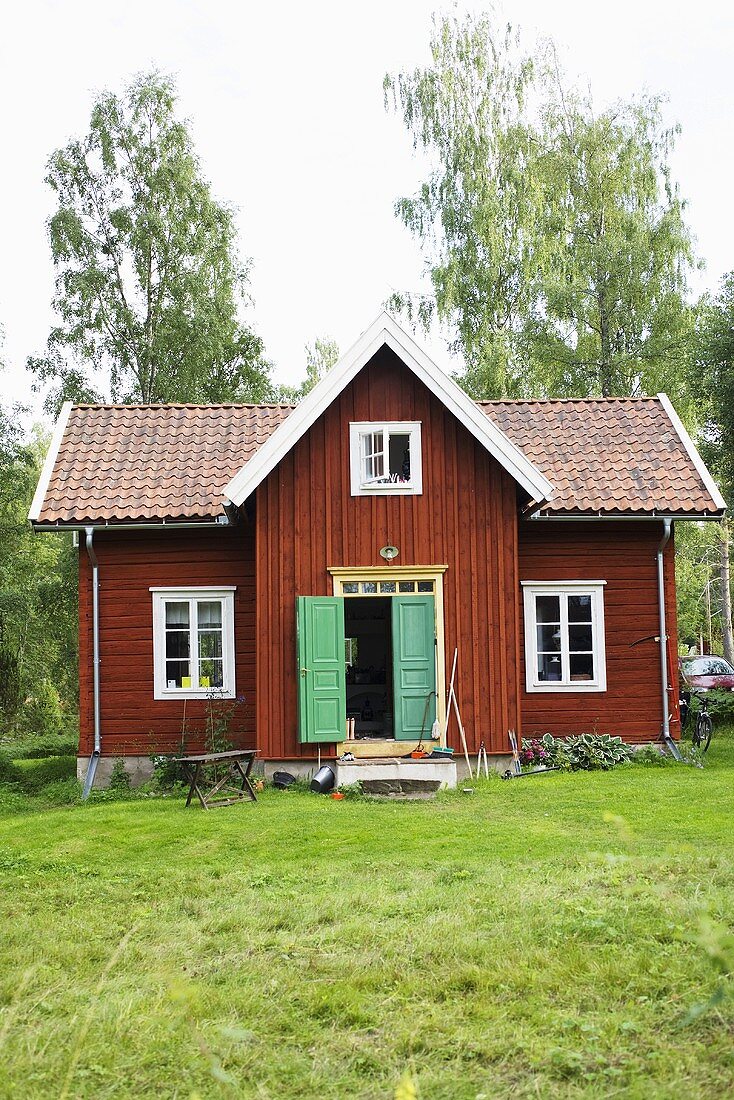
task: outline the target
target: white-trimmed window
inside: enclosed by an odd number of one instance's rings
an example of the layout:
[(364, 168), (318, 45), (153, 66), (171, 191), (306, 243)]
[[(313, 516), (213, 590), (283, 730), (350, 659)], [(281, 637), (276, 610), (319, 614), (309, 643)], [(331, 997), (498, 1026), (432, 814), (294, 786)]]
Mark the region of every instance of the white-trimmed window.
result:
[(421, 422), (363, 422), (350, 424), (350, 451), (351, 495), (422, 494)]
[(151, 588), (153, 607), (154, 693), (156, 699), (173, 698), (207, 698), (213, 695), (225, 698), (235, 698), (234, 619), (234, 586), (213, 587)]
[(526, 675), (527, 692), (600, 692), (606, 690), (606, 678), (603, 594), (606, 581), (523, 581)]

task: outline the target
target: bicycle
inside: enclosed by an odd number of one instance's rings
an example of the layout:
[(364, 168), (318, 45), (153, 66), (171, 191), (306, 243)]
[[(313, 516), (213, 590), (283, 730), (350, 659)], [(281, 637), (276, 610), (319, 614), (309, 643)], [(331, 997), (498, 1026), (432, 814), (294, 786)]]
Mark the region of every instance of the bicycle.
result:
[(692, 732), (692, 744), (705, 753), (708, 749), (711, 741), (713, 730), (713, 722), (708, 710), (708, 698), (706, 692), (683, 692), (681, 702), (681, 728), (686, 728), (691, 715), (691, 698), (695, 694), (701, 703), (699, 709), (695, 716), (695, 723)]

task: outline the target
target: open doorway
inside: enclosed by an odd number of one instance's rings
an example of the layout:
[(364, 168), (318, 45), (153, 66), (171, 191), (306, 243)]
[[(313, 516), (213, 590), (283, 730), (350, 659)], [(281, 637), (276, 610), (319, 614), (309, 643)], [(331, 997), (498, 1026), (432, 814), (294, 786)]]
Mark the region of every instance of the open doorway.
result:
[(355, 739), (389, 739), (394, 737), (392, 667), (393, 663), (392, 626), (392, 603), (391, 598), (371, 597), (351, 597), (345, 600), (346, 716), (355, 720)]

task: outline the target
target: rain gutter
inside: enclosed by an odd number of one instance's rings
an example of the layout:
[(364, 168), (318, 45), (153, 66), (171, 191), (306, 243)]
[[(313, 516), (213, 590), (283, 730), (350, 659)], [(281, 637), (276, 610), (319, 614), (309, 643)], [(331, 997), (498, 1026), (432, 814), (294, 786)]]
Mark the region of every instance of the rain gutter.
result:
[(83, 801), (87, 799), (93, 785), (101, 752), (100, 688), (100, 655), (99, 632), (99, 578), (98, 561), (93, 544), (94, 526), (85, 527), (86, 541), (86, 549), (92, 568), (93, 643), (93, 679), (94, 743), (93, 752), (90, 759), (84, 784), (82, 796)]
[(664, 577), (664, 550), (670, 539), (672, 528), (672, 520), (666, 517), (663, 521), (663, 535), (657, 549), (657, 569), (658, 591), (660, 658), (661, 678), (662, 725), (661, 739), (666, 749), (678, 760), (682, 759), (678, 748), (670, 733), (670, 719), (668, 671), (668, 640), (666, 620)]

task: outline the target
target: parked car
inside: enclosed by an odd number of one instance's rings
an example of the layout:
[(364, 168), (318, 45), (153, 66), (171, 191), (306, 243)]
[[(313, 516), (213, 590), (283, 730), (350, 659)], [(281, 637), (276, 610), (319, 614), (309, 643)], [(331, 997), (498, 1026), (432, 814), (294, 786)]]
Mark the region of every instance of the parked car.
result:
[(734, 691), (734, 667), (721, 657), (714, 655), (697, 655), (679, 657), (679, 669), (686, 688), (695, 691), (715, 689)]

